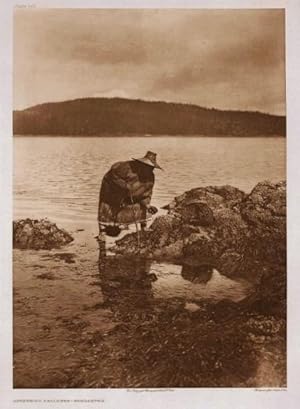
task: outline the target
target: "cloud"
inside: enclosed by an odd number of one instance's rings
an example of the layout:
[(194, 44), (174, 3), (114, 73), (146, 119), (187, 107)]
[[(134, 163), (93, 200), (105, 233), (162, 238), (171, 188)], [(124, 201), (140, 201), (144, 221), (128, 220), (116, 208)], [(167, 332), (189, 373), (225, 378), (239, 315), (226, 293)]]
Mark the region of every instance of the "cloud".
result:
[[(212, 85), (217, 82), (226, 82), (230, 80), (233, 82), (243, 76), (249, 77), (253, 75), (268, 75), (268, 71), (273, 71), (275, 66), (278, 70), (279, 78), (284, 81), (284, 76), (282, 72), (282, 62), (284, 62), (284, 36), (283, 25), (280, 18), (274, 30), (270, 31), (269, 24), (274, 23), (268, 14), (264, 23), (265, 29), (261, 28), (262, 21), (251, 22), (250, 16), (244, 21), (245, 13), (242, 14), (243, 19), (233, 24), (233, 17), (224, 25), (213, 29), (218, 32), (218, 36), (214, 30), (214, 36), (212, 36), (212, 28), (203, 36), (202, 47), (189, 42), (188, 48), (182, 59), (166, 68), (154, 84), (154, 88), (183, 89), (199, 83), (203, 83)], [(222, 35), (221, 30), (227, 30), (229, 21), (231, 22), (230, 31), (225, 31)], [(250, 23), (254, 24), (255, 29), (249, 30)], [(233, 36), (233, 26), (235, 29), (235, 36)]]
[(19, 10), (15, 14), (14, 52), (15, 74), (15, 105), (20, 106), (51, 100), (67, 99), (73, 96), (112, 95), (120, 89), (120, 96), (125, 95), (133, 98), (156, 99), (165, 99), (226, 108), (245, 109), (259, 109), (272, 112), (284, 105), (285, 91), (284, 64), (284, 10), (196, 10), (162, 9), (158, 10), (128, 9), (43, 9)]

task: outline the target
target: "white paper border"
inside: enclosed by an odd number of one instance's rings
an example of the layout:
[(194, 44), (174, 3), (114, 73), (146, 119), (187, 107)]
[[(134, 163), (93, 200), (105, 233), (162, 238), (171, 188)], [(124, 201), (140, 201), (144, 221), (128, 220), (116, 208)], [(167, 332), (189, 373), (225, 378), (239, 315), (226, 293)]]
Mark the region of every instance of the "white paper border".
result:
[[(299, 384), (300, 342), (299, 307), (300, 281), (298, 269), (300, 265), (300, 214), (298, 207), (300, 196), (299, 182), (300, 178), (300, 130), (299, 113), (300, 103), (299, 88), (300, 58), (300, 0), (264, 0), (243, 1), (233, 0), (207, 0), (203, 1), (159, 0), (146, 1), (142, 0), (121, 1), (73, 0), (61, 0), (22, 2), (3, 0), (0, 11), (0, 117), (1, 132), (0, 137), (0, 266), (1, 278), (0, 297), (1, 307), (0, 334), (1, 338), (0, 359), (1, 366), (0, 379), (0, 408), (73, 408), (158, 408), (187, 409), (244, 408), (267, 409), (271, 408), (296, 409), (300, 404)], [(288, 193), (288, 390), (264, 390), (229, 388), (183, 388), (171, 390), (143, 390), (129, 391), (122, 389), (12, 389), (12, 236), (11, 232), (12, 212), (12, 30), (12, 13), (15, 5), (29, 7), (54, 8), (286, 8), (286, 16), (287, 117)], [(55, 400), (71, 399), (73, 402), (17, 402), (18, 399), (51, 399)], [(87, 400), (82, 402), (74, 402), (75, 399)], [(88, 402), (93, 399), (100, 401)]]

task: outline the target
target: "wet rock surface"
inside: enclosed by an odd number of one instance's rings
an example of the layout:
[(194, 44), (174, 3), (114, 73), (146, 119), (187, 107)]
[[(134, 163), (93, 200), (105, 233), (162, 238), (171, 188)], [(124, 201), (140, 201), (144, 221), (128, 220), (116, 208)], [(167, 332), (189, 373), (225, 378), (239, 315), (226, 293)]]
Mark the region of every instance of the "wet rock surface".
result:
[(51, 223), (48, 219), (37, 220), (27, 219), (24, 219), (13, 222), (13, 247), (21, 249), (33, 249), (37, 250), (42, 249), (47, 249), (58, 248), (67, 244), (73, 241), (73, 237), (66, 231), (57, 227), (55, 223)]
[(259, 292), (262, 298), (266, 297), (268, 304), (270, 297), (273, 303), (282, 302), (285, 306), (286, 256), (286, 183), (261, 182), (254, 187), (249, 195), (231, 186), (216, 187), (212, 186), (193, 189), (176, 198), (166, 207), (168, 214), (157, 218), (152, 224), (149, 231), (142, 234), (141, 249), (137, 248), (136, 234), (131, 234), (116, 242), (115, 251), (119, 254), (135, 254), (140, 253), (155, 259), (170, 260), (201, 265), (206, 264), (210, 265), (222, 273), (231, 277), (243, 277), (260, 283)]
[[(210, 268), (214, 267), (229, 277), (244, 277), (254, 282), (255, 291), (240, 302), (222, 301), (215, 303), (198, 303), (199, 308), (185, 311), (167, 306), (159, 314), (155, 328), (148, 323), (143, 323), (143, 330), (134, 343), (127, 343), (135, 354), (143, 343), (150, 356), (144, 356), (143, 361), (150, 371), (143, 375), (142, 386), (225, 386), (286, 386), (286, 182), (275, 183), (261, 182), (248, 195), (230, 186), (193, 189), (178, 197), (167, 206), (168, 214), (157, 218), (151, 226), (151, 231), (144, 234), (141, 251), (151, 257), (161, 259), (174, 259), (183, 263), (183, 274), (192, 281), (209, 279)], [(116, 252), (136, 254), (136, 238), (134, 234), (125, 237), (117, 243)], [(171, 361), (180, 369), (176, 373), (170, 368), (162, 368), (159, 362)], [(201, 209), (205, 209), (206, 220), (201, 212), (190, 207), (190, 202), (201, 203)], [(191, 210), (191, 220), (186, 216)], [(138, 372), (138, 365), (133, 369)]]
[[(230, 186), (208, 187), (193, 189), (176, 198), (164, 208), (168, 210), (168, 215), (157, 217), (150, 227), (151, 231), (143, 235), (141, 251), (156, 258), (183, 259), (191, 258), (200, 262), (209, 262), (221, 256), (225, 249), (235, 247), (247, 233), (247, 224), (242, 218), (238, 205), (247, 196), (242, 191)], [(116, 253), (136, 253), (138, 250), (136, 246), (136, 236), (132, 234), (117, 242)]]

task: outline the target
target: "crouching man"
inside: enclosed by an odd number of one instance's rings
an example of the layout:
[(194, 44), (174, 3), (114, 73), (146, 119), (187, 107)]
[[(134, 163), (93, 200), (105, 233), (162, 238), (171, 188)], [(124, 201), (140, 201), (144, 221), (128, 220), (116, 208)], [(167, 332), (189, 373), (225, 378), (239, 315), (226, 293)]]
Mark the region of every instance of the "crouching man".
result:
[(155, 214), (158, 209), (150, 204), (155, 180), (154, 169), (162, 169), (157, 163), (155, 153), (148, 151), (144, 157), (127, 161), (114, 163), (110, 170), (104, 175), (101, 186), (100, 192), (98, 214), (98, 220), (100, 232), (106, 227), (110, 225), (114, 226), (134, 224), (140, 223), (142, 230), (146, 227), (147, 214)]

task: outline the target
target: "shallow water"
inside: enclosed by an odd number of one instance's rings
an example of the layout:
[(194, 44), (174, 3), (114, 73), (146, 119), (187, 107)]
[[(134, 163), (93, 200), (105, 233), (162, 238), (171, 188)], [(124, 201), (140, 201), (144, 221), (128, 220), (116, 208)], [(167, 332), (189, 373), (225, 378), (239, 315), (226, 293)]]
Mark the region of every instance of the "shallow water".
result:
[[(101, 387), (176, 386), (178, 381), (187, 386), (202, 386), (207, 384), (200, 380), (196, 381), (192, 375), (187, 379), (168, 380), (168, 375), (161, 375), (160, 369), (172, 368), (173, 361), (161, 361), (158, 355), (157, 380), (148, 373), (148, 365), (139, 361), (151, 359), (152, 349), (150, 335), (155, 334), (155, 348), (170, 344), (176, 354), (181, 341), (172, 346), (173, 339), (181, 334), (188, 343), (193, 342), (195, 335), (189, 341), (189, 333), (198, 321), (209, 327), (200, 329), (199, 336), (211, 337), (206, 351), (200, 348), (199, 353), (203, 353), (214, 362), (218, 362), (218, 352), (210, 352), (221, 335), (223, 318), (219, 318), (221, 328), (215, 331), (212, 319), (201, 318), (205, 311), (203, 305), (210, 305), (223, 300), (240, 301), (253, 291), (252, 285), (244, 280), (233, 280), (221, 275), (215, 270), (192, 267), (192, 271), (180, 265), (151, 262), (146, 259), (109, 256), (105, 259), (99, 257), (97, 246), (91, 247), (84, 238), (85, 232), (74, 232), (75, 241), (63, 249), (47, 251), (14, 250), (14, 387), (28, 388)], [(249, 341), (237, 332), (238, 351), (243, 351), (243, 344)], [(276, 385), (282, 385), (282, 370), (274, 368)], [(224, 348), (229, 348), (228, 354), (232, 353), (230, 343), (233, 337), (226, 335), (228, 339), (224, 343)], [(242, 371), (246, 380), (252, 373), (247, 366)], [(276, 345), (275, 358), (282, 356), (281, 346)], [(188, 357), (190, 349), (188, 345), (179, 361)], [(237, 386), (247, 385), (227, 378)], [(261, 386), (265, 381), (265, 376), (260, 375)], [(230, 375), (235, 380), (237, 368)], [(176, 373), (176, 363), (171, 373)], [(195, 319), (192, 315), (201, 313)], [(250, 354), (246, 351), (245, 360)], [(271, 354), (271, 365), (274, 358)]]
[(252, 288), (251, 284), (244, 280), (234, 280), (222, 275), (215, 269), (203, 278), (203, 273), (199, 273), (199, 275), (191, 281), (188, 279), (182, 276), (182, 265), (173, 265), (153, 263), (150, 272), (157, 275), (157, 280), (152, 285), (154, 297), (163, 298), (180, 297), (188, 302), (206, 299), (206, 300), (217, 301), (224, 299), (229, 299), (235, 302), (239, 301), (248, 295)]

